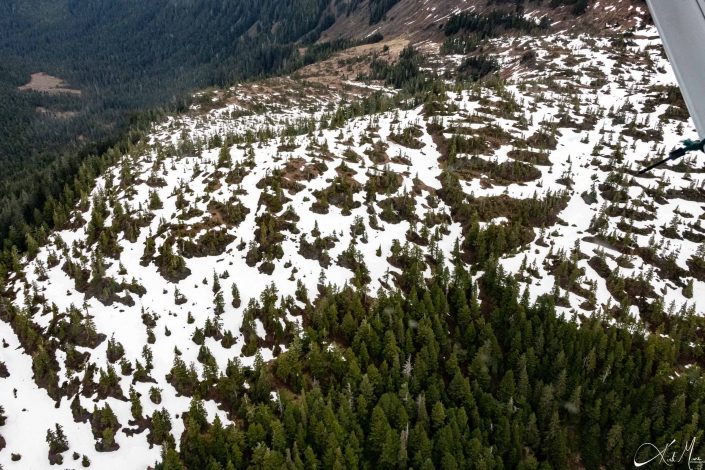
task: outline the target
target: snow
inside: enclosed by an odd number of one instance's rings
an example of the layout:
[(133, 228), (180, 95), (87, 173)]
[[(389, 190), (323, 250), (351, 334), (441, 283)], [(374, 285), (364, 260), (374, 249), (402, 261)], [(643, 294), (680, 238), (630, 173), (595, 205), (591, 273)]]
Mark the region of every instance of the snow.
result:
[[(98, 332), (123, 344), (126, 358), (134, 364), (148, 343), (141, 312), (157, 314), (152, 375), (157, 383), (135, 383), (146, 416), (163, 407), (169, 410), (177, 443), (184, 424), (176, 417), (188, 409), (190, 398), (179, 396), (166, 379), (178, 347), (186, 364), (194, 363), (199, 374), (203, 369), (197, 358), (199, 348), (191, 339), (194, 329), (215, 318), (211, 279), (228, 271), (229, 279), (221, 279), (226, 311), (220, 316), (223, 331), (230, 330), (238, 341), (228, 350), (210, 337), (204, 341), (222, 371), (229, 359), (238, 358), (245, 367), (254, 364), (254, 356), (244, 356), (241, 329), (244, 311), (250, 299), (258, 299), (264, 288), (274, 284), (280, 297), (294, 296), (299, 279), (314, 296), (322, 269), (318, 262), (299, 255), (299, 234), (308, 238), (317, 223), (323, 237), (334, 234), (338, 241), (329, 252), (332, 265), (323, 271), (325, 282), (340, 287), (353, 280), (353, 273), (335, 262), (354, 240), (349, 227), (358, 216), (365, 222), (368, 240), (355, 242), (371, 274), (370, 294), (394, 283), (390, 273), (399, 271), (386, 261), (396, 240), (403, 245), (411, 225), (406, 220), (394, 225), (379, 219), (380, 230), (371, 229), (363, 190), (354, 194), (354, 200), (362, 204), (347, 215), (331, 204), (328, 215), (311, 212), (314, 191), (328, 188), (348, 146), (363, 159), (358, 163), (346, 162), (357, 182), (364, 185), (374, 164), (364, 152), (371, 144), (362, 142), (371, 117), (351, 119), (340, 129), (327, 129), (295, 137), (296, 150), (280, 153), (281, 138), (258, 141), (253, 146), (255, 165), (239, 186), (224, 184), (210, 196), (220, 202), (236, 197), (250, 210), (243, 222), (226, 230), (236, 238), (221, 255), (186, 259), (191, 276), (175, 284), (164, 280), (153, 263), (143, 267), (140, 262), (148, 234), (157, 234), (162, 221), (178, 223), (175, 190), (184, 185), (189, 206), (204, 210), (204, 215), (180, 222), (191, 227), (209, 217), (204, 197), (209, 178), (216, 169), (220, 148), (206, 149), (186, 157), (168, 153), (154, 171), (167, 182), (163, 188), (150, 188), (146, 183), (158, 158), (157, 144), (178, 146), (183, 133), (196, 140), (269, 128), (277, 133), (301, 117), (319, 122), (325, 110), (340, 102), (341, 96), (306, 96), (290, 107), (269, 103), (267, 114), (245, 113), (231, 118), (231, 113), (276, 95), (263, 86), (233, 87), (226, 93), (236, 104), (213, 98), (218, 108), (205, 112), (195, 108), (185, 115), (170, 117), (152, 129), (148, 146), (123, 157), (140, 179), (129, 196), (122, 188), (116, 196), (132, 208), (147, 207), (150, 191), (155, 190), (164, 204), (133, 244), (120, 236), (120, 263), (112, 260), (106, 274), (121, 282), (135, 279), (149, 291), (131, 307), (116, 303), (107, 307), (94, 298), (84, 302)], [(567, 190), (558, 180), (568, 174), (573, 182), (567, 207), (558, 215), (568, 224), (536, 229), (537, 239), (525, 248), (499, 260), (507, 271), (516, 274), (524, 258), (540, 275), (522, 282), (532, 300), (551, 292), (555, 282), (543, 265), (549, 252), (571, 251), (577, 240), (588, 259), (604, 247), (586, 240), (591, 221), (605, 201), (588, 206), (580, 196), (606, 180), (610, 174), (593, 165), (592, 149), (599, 141), (623, 146), (625, 163), (636, 169), (648, 155), (655, 155), (651, 144), (620, 134), (625, 125), (614, 123), (607, 111), (633, 103), (637, 122), (658, 123), (663, 106), (649, 113), (643, 110), (653, 85), (675, 84), (675, 77), (661, 53), (655, 28), (646, 27), (626, 51), (632, 60), (647, 54), (652, 64), (633, 70), (620, 66), (609, 39), (589, 36), (556, 35), (520, 38), (524, 48), (536, 49), (540, 61), (551, 51), (560, 51), (550, 66), (515, 73), (501, 96), (494, 88), (447, 93), (460, 111), (442, 118), (446, 129), (452, 125), (479, 128), (466, 122), (484, 105), (480, 101), (500, 102), (509, 95), (520, 105), (529, 124), (524, 130), (513, 120), (484, 115), (516, 138), (526, 138), (540, 129), (543, 121), (553, 121), (563, 108), (576, 121), (582, 120), (572, 110), (573, 101), (602, 110), (592, 131), (561, 128), (557, 149), (549, 153), (551, 167), (537, 166), (542, 177), (530, 183), (486, 186), (488, 177), (460, 181), (465, 191), (478, 197), (503, 195), (523, 199)], [(0, 349), (0, 360), (6, 363), (12, 377), (0, 380), (0, 398), (9, 420), (1, 430), (8, 447), (0, 455), (3, 468), (48, 468), (45, 429), (61, 422), (72, 450), (64, 454), (64, 466), (77, 465), (70, 459), (73, 451), (90, 456), (93, 468), (144, 468), (159, 459), (159, 447), (148, 448), (145, 432), (128, 438), (121, 430), (115, 437), (121, 449), (110, 453), (97, 453), (89, 424), (73, 423), (69, 400), (63, 399), (58, 406), (33, 382), (31, 358), (21, 350), (18, 339), (8, 324), (0, 321), (0, 335), (10, 346)], [(305, 184), (299, 193), (284, 192), (300, 219), (296, 225), (300, 233), (284, 232), (282, 259), (277, 260), (271, 276), (245, 263), (246, 250), (236, 248), (257, 238), (257, 217), (266, 209), (258, 203), (263, 190), (256, 185), (267, 175), (297, 157), (310, 164), (322, 152), (309, 146), (326, 144), (333, 156), (326, 171)], [(426, 195), (441, 188), (439, 153), (425, 126), (430, 120), (420, 108), (375, 116), (378, 138), (388, 143), (387, 155), (408, 157), (410, 165), (388, 162), (388, 169), (403, 176), (401, 187), (393, 194), (378, 196), (378, 200), (410, 191), (416, 176), (426, 186), (415, 200), (419, 219), (432, 209), (426, 206)], [(56, 243), (50, 243), (24, 268), (24, 279), (14, 279), (15, 305), (22, 308), (28, 299), (24, 289), (36, 282), (43, 296), (62, 311), (73, 305), (83, 310), (84, 296), (75, 290), (73, 280), (57, 266), (47, 270), (49, 281), (39, 282), (35, 267), (46, 264), (50, 251), (62, 254)], [(656, 207), (655, 220), (633, 225), (652, 228), (659, 250), (680, 250), (676, 261), (682, 269), (698, 245), (687, 240), (667, 240), (658, 231), (671, 221), (675, 209), (700, 216), (704, 205), (678, 198)], [(705, 283), (696, 280), (692, 299), (685, 299), (682, 290), (656, 275), (652, 284), (663, 296), (664, 305), (692, 305), (700, 315), (705, 311)], [(658, 179), (639, 177), (629, 189), (630, 201), (650, 199), (645, 190), (666, 177), (672, 189), (690, 186), (684, 175), (665, 168), (654, 171)], [(566, 69), (569, 58), (576, 59), (583, 70), (595, 68), (610, 79), (597, 94), (580, 74), (558, 75), (555, 70)], [(387, 140), (393, 129), (416, 125), (422, 130), (422, 149), (407, 148)], [(595, 281), (597, 306), (616, 304), (603, 279), (582, 258), (577, 265), (585, 270), (583, 281)], [(82, 405), (91, 412), (93, 401), (108, 402), (124, 428), (131, 418), (130, 402), (81, 397)], [(676, 121), (663, 123), (663, 147), (669, 149), (694, 132), (692, 121), (685, 123), (683, 135), (679, 135)], [(437, 246), (448, 260), (456, 240), (462, 239), (462, 226), (454, 221), (439, 238)], [(120, 164), (98, 179), (92, 197), (102, 191), (110, 179), (114, 186), (122, 180)], [(86, 227), (56, 233), (70, 249), (86, 237)], [(581, 309), (582, 297), (569, 293), (570, 307), (559, 309), (566, 317), (592, 313)], [(103, 370), (107, 365), (107, 340), (90, 352), (90, 361)], [(609, 267), (631, 275), (648, 272), (652, 267), (636, 257), (633, 269), (618, 268), (615, 260), (607, 259)], [(500, 163), (509, 160), (510, 145), (504, 145), (483, 159)], [(247, 145), (236, 145), (229, 149), (233, 164), (247, 160)], [(204, 402), (210, 419), (217, 413), (226, 424), (229, 417), (211, 401)], [(238, 285), (242, 301), (241, 308), (231, 306), (231, 283)], [(162, 404), (154, 405), (148, 398), (152, 385), (162, 389)], [(47, 328), (51, 315), (35, 313), (32, 321)], [(189, 301), (177, 306), (173, 293), (176, 287)], [(632, 235), (639, 246), (647, 246), (650, 236)], [(132, 377), (121, 377), (121, 389), (126, 396)], [(61, 382), (69, 380), (60, 349)], [(157, 251), (174, 227), (156, 237)], [(267, 336), (263, 323), (255, 319), (257, 336)], [(434, 212), (449, 214), (451, 209), (440, 201)], [(265, 361), (270, 360), (275, 352), (266, 348), (259, 351)], [(610, 218), (610, 230), (620, 234), (617, 218)], [(377, 85), (349, 82), (354, 85), (394, 92)], [(507, 67), (515, 60), (508, 51), (502, 59)], [(702, 186), (702, 173), (693, 173), (693, 183)], [(23, 454), (19, 463), (10, 461), (10, 452)], [(575, 93), (557, 89), (568, 84), (575, 85)], [(544, 235), (549, 247), (538, 244), (539, 233)], [(503, 38), (494, 40), (498, 46), (515, 40)], [(491, 223), (504, 224), (507, 218), (497, 217)], [(118, 273), (121, 262), (128, 274)], [(631, 308), (631, 314), (638, 319), (638, 309)], [(286, 320), (300, 322), (300, 318), (288, 316)], [(78, 249), (89, 258), (91, 251)], [(82, 217), (90, 219), (90, 208)], [(189, 313), (196, 321), (187, 323)]]

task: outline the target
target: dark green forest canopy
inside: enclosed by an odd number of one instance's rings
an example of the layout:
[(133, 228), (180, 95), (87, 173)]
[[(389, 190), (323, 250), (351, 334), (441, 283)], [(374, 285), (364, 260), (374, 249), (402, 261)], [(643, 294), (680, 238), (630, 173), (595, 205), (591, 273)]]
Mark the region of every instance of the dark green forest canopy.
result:
[[(673, 439), (683, 443), (700, 434), (699, 412), (705, 399), (705, 383), (698, 368), (682, 369), (682, 344), (665, 337), (634, 334), (592, 318), (580, 325), (557, 316), (550, 294), (530, 305), (526, 294), (490, 260), (479, 286), (474, 287), (460, 267), (452, 275), (442, 268), (427, 284), (410, 273), (405, 292), (380, 293), (376, 300), (351, 287), (335, 293), (329, 286), (314, 303), (308, 303), (301, 313), (305, 332), (269, 365), (258, 359), (253, 368), (239, 366), (237, 360), (230, 361), (225, 374), (205, 374), (202, 380), (177, 358), (169, 380), (180, 393), (193, 398), (191, 408), (183, 417), (186, 426), (177, 454), (171, 436), (160, 434), (166, 452), (157, 469), (307, 468), (523, 469), (626, 468), (643, 442), (651, 442), (661, 447)], [(270, 287), (245, 320), (276, 324), (293, 306), (276, 308), (276, 288)], [(218, 418), (209, 425), (200, 399), (215, 400), (237, 423), (226, 427)], [(207, 365), (211, 354), (202, 345), (200, 356)], [(702, 443), (698, 440), (692, 455), (703, 455)]]
[[(186, 1), (160, 0), (149, 2), (130, 0), (78, 0), (54, 3), (37, 1), (38, 6), (29, 12), (29, 0), (3, 6), (0, 23), (0, 53), (5, 57), (21, 57), (34, 68), (45, 67), (53, 74), (79, 86), (87, 92), (100, 95), (106, 100), (115, 100), (114, 105), (140, 105), (158, 103), (174, 94), (173, 86), (188, 87), (208, 82), (224, 85), (238, 78), (270, 70), (275, 65), (287, 60), (292, 42), (313, 40), (332, 20), (324, 18), (328, 0), (300, 0), (296, 1), (218, 0)], [(47, 4), (53, 5), (47, 14), (41, 13), (48, 10)]]

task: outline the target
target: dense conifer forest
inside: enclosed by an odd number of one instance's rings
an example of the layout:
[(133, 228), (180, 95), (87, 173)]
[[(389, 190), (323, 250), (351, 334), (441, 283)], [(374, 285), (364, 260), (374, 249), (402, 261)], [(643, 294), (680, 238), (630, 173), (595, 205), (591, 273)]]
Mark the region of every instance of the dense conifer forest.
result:
[[(647, 338), (616, 327), (607, 327), (596, 317), (580, 325), (557, 317), (550, 295), (531, 305), (511, 277), (506, 276), (491, 260), (484, 266), (485, 275), (479, 285), (473, 284), (461, 267), (450, 272), (439, 263), (437, 275), (427, 284), (410, 268), (403, 276), (406, 289), (391, 293), (380, 292), (375, 300), (354, 287), (336, 291), (328, 288), (303, 310), (304, 332), (271, 365), (258, 361), (252, 369), (240, 367), (237, 360), (230, 362), (225, 373), (201, 381), (183, 362), (175, 361), (170, 380), (180, 393), (192, 397), (191, 409), (183, 417), (186, 427), (177, 453), (168, 441), (160, 469), (305, 468), (527, 469), (574, 468), (579, 460), (586, 469), (625, 468), (642, 442), (685, 441), (701, 432), (698, 412), (704, 404), (705, 381), (680, 368), (681, 350), (679, 344), (655, 334)], [(275, 306), (276, 290), (264, 292), (253, 314), (266, 324), (285, 317), (288, 306)], [(204, 417), (202, 398), (212, 399), (236, 418), (236, 425), (224, 426), (219, 419), (209, 425)], [(209, 364), (207, 348), (203, 353), (203, 363)], [(692, 455), (702, 452), (699, 441)], [(649, 460), (646, 452), (637, 459)]]

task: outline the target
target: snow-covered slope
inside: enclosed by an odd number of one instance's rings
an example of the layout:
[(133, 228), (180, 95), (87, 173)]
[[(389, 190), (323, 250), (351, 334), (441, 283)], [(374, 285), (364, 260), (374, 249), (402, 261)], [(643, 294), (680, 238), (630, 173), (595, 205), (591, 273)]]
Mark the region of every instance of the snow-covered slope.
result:
[[(300, 306), (314, 299), (322, 286), (354, 284), (374, 295), (381, 289), (394, 289), (400, 272), (415, 269), (428, 276), (428, 264), (461, 259), (480, 276), (485, 262), (494, 257), (521, 281), (531, 298), (553, 294), (562, 313), (570, 319), (592, 314), (647, 330), (657, 314), (705, 313), (705, 271), (697, 261), (705, 242), (703, 164), (692, 158), (640, 178), (634, 171), (695, 132), (679, 103), (674, 78), (652, 27), (627, 36), (601, 37), (562, 34), (495, 40), (507, 81), (492, 80), (463, 87), (449, 83), (442, 97), (423, 104), (398, 107), (383, 113), (338, 112), (379, 86), (351, 82), (348, 89), (335, 91), (291, 79), (277, 79), (202, 94), (200, 107), (156, 125), (148, 138), (116, 158), (117, 163), (97, 179), (96, 186), (32, 259), (23, 259), (21, 273), (11, 276), (7, 292), (12, 307), (0, 311), (0, 357), (10, 376), (0, 380), (0, 400), (8, 420), (0, 430), (6, 442), (0, 461), (4, 468), (47, 468), (46, 429), (62, 424), (70, 449), (63, 453), (63, 468), (82, 465), (71, 454), (87, 455), (94, 468), (144, 468), (159, 459), (160, 446), (149, 444), (153, 413), (166, 409), (177, 441), (190, 400), (172, 386), (172, 367), (180, 360), (200, 374), (222, 373), (232, 359), (247, 367), (278, 354), (301, 329)], [(286, 304), (291, 315), (265, 325), (264, 311), (271, 302)], [(229, 418), (211, 399), (205, 401), (209, 417)], [(120, 425), (98, 423), (108, 405)], [(448, 70), (461, 57), (437, 57)], [(114, 446), (102, 430), (115, 429)]]

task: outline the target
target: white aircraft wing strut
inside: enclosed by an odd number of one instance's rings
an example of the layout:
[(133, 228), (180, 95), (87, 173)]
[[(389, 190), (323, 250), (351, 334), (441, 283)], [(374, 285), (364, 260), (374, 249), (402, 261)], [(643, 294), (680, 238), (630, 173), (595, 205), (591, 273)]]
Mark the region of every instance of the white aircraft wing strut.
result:
[(705, 0), (647, 0), (654, 21), (659, 32), (667, 54), (674, 70), (687, 106), (701, 139), (705, 139)]

